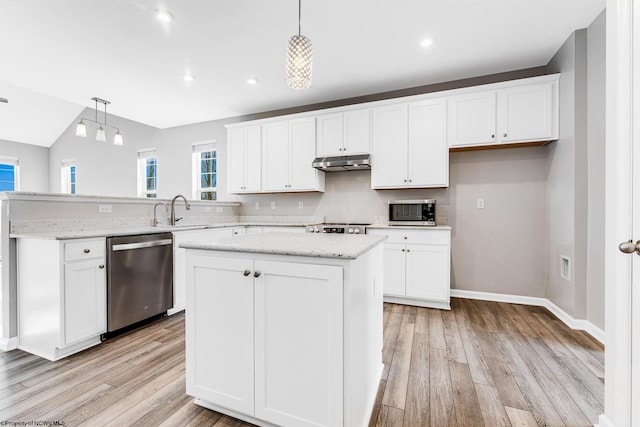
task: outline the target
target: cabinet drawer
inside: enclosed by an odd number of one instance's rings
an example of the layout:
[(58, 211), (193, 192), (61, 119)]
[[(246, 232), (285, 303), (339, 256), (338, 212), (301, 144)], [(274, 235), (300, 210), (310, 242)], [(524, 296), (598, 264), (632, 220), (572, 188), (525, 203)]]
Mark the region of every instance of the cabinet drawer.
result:
[(435, 244), (450, 245), (450, 231), (441, 229), (427, 229), (423, 230), (405, 229), (379, 229), (373, 230), (369, 229), (367, 233), (388, 236), (388, 238), (385, 243), (405, 243), (409, 244), (413, 243), (424, 244)]
[(64, 261), (70, 261), (94, 258), (105, 256), (106, 248), (105, 249), (106, 243), (104, 239), (99, 239), (95, 240), (83, 240), (64, 244)]

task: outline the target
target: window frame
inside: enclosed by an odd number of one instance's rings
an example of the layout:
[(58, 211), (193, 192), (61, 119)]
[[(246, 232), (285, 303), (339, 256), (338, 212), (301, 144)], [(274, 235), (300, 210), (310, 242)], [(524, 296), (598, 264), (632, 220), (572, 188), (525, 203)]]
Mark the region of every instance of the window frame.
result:
[(13, 166), (13, 178), (14, 190), (2, 190), (5, 191), (20, 191), (20, 186), (19, 159), (18, 157), (4, 156), (0, 156), (0, 164), (9, 165)]
[[(217, 200), (217, 186), (219, 174), (218, 165), (218, 151), (216, 145), (215, 140), (207, 141), (194, 143), (192, 147), (192, 200)], [(201, 187), (202, 167), (202, 153), (207, 153), (212, 152), (214, 153), (215, 169), (213, 172), (215, 175), (216, 187)], [(213, 193), (213, 199), (202, 199), (202, 193)]]
[[(137, 196), (144, 198), (157, 198), (158, 186), (158, 163), (157, 148), (141, 149), (137, 153)], [(150, 177), (148, 174), (148, 159), (154, 159), (155, 161), (154, 169), (155, 175), (153, 178), (155, 181), (155, 190), (147, 190), (147, 184)]]
[[(69, 159), (61, 162), (61, 193), (74, 195), (77, 194), (77, 188), (78, 176), (77, 167), (75, 159)], [(73, 180), (71, 175), (73, 174)]]

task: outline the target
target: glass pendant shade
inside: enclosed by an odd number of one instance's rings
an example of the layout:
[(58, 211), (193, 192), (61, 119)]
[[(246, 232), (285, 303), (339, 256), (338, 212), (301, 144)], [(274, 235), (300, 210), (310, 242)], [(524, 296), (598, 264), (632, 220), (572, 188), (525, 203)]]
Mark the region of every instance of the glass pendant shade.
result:
[(294, 35), (289, 39), (287, 55), (286, 74), (287, 85), (291, 88), (296, 89), (305, 89), (310, 87), (312, 78), (312, 60), (313, 53), (310, 39), (302, 35)]
[(101, 126), (100, 126), (97, 131), (96, 136), (96, 140), (101, 142), (105, 142), (106, 140), (106, 134), (104, 128)]
[(114, 145), (117, 145), (122, 146), (123, 144), (123, 138), (122, 134), (118, 130), (115, 135), (114, 138)]
[(81, 121), (77, 123), (75, 134), (80, 137), (86, 137), (87, 135), (86, 125)]

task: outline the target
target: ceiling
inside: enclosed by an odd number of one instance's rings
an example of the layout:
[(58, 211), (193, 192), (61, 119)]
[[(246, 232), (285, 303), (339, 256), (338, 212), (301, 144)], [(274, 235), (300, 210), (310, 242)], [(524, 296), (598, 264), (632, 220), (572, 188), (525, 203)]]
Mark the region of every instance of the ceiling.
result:
[[(298, 1), (287, 0), (0, 0), (0, 97), (9, 98), (9, 104), (0, 103), (0, 139), (50, 146), (86, 106), (93, 107), (92, 96), (110, 100), (109, 113), (159, 128), (164, 128), (253, 113), (297, 106), (543, 65), (547, 63), (574, 30), (587, 27), (605, 7), (605, 0), (302, 0), (302, 33), (312, 40), (314, 52), (312, 88), (300, 91), (287, 88), (284, 75), (287, 38), (297, 33)], [(164, 7), (175, 16), (171, 23), (158, 22), (153, 12)], [(434, 43), (425, 49), (420, 42), (429, 37)], [(182, 78), (186, 72), (196, 77), (190, 84)], [(252, 86), (245, 82), (252, 76), (260, 81)], [(40, 129), (40, 123), (49, 123), (48, 129)]]

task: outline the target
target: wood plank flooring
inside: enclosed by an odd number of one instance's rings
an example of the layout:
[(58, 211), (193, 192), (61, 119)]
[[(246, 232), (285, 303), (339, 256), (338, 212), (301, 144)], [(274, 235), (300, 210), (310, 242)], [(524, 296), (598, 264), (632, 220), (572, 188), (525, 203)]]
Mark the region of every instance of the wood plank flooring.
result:
[[(603, 347), (585, 333), (571, 330), (543, 308), (459, 299), (452, 299), (452, 311), (445, 311), (390, 304), (384, 306), (384, 370), (370, 426), (439, 426), (588, 426), (596, 422), (603, 409)], [(177, 314), (55, 363), (17, 350), (0, 354), (0, 421), (63, 421), (66, 426), (250, 426), (248, 424), (197, 406), (185, 393), (184, 372), (184, 314)]]

